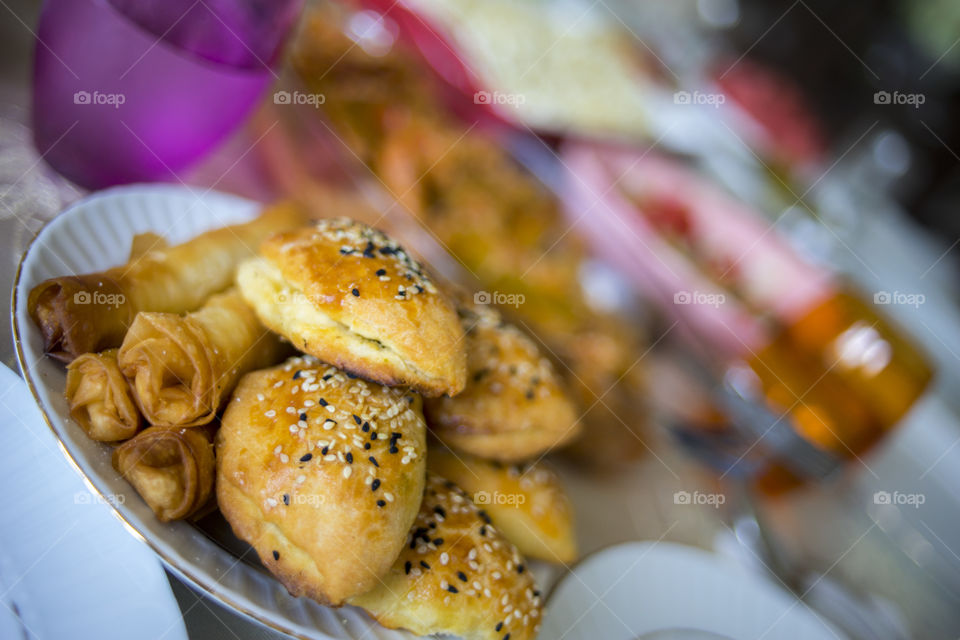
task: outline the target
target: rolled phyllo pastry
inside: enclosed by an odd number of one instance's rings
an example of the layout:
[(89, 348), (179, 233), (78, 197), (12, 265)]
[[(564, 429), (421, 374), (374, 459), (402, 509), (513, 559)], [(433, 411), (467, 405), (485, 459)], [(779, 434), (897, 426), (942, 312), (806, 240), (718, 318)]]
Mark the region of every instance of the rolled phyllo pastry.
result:
[(397, 558), (421, 502), (425, 476), (425, 428), (418, 395), (405, 388), (389, 388), (357, 378), (308, 356), (294, 358), (279, 366), (249, 374), (241, 380), (225, 412), (217, 439), (217, 496), (220, 510), (238, 537), (252, 545), (265, 567), (295, 596), (305, 595), (327, 605), (341, 605), (346, 598), (372, 589)]
[(428, 472), (423, 503), (403, 550), (391, 568), (373, 590), (350, 599), (349, 603), (365, 609), (381, 624), (390, 628), (405, 628), (419, 635), (448, 634), (470, 640), (527, 640), (535, 637), (539, 628), (542, 609), (540, 593), (518, 550), (491, 524), (489, 516), (475, 505), (465, 493), (452, 482)]
[(539, 350), (533, 340), (514, 326), (505, 322), (497, 311), (488, 306), (461, 303), (458, 309), (466, 336), (467, 362), (467, 385), (460, 395), (426, 399), (424, 409), (428, 424), (434, 433), (450, 447), (481, 457), (507, 462), (529, 459), (568, 442), (580, 433), (577, 414), (553, 365)]
[(210, 422), (244, 373), (276, 363), (289, 347), (264, 327), (236, 289), (212, 296), (201, 309), (183, 316), (171, 313), (142, 312), (137, 315), (124, 340), (117, 357), (122, 374), (131, 382), (136, 402), (147, 421), (156, 426), (196, 426)]
[(213, 429), (150, 427), (116, 448), (112, 457), (112, 465), (136, 490), (161, 521), (183, 520), (196, 513), (207, 504), (212, 494), (215, 474), (214, 450), (211, 442)]
[(569, 564), (576, 560), (577, 554), (572, 506), (557, 474), (542, 462), (522, 464), (505, 464), (483, 460), (464, 454), (455, 454), (438, 443), (429, 449), (428, 470), (451, 480), (468, 493), (476, 504), (488, 513), (493, 523), (503, 535), (515, 545), (524, 556), (554, 562)]
[(243, 260), (254, 254), (259, 243), (270, 234), (298, 226), (304, 222), (304, 215), (294, 205), (282, 205), (271, 208), (252, 222), (212, 230), (179, 245), (169, 246), (157, 241), (155, 249), (136, 247), (129, 263), (98, 273), (57, 277), (37, 285), (28, 296), (28, 311), (43, 335), (45, 352), (68, 363), (80, 355), (120, 346), (128, 328), (139, 311), (179, 313), (196, 309), (212, 294), (226, 289), (233, 283), (236, 266)]
[(351, 373), (390, 386), (410, 386), (425, 395), (455, 394), (464, 387), (466, 368), (463, 333), (452, 303), (435, 285), (423, 267), (398, 244), (379, 230), (346, 218), (325, 219), (310, 227), (274, 235), (262, 244), (260, 257), (241, 264), (236, 279), (244, 296), (268, 327), (286, 337), (300, 350)]
[(120, 371), (117, 361), (117, 349), (111, 349), (98, 354), (92, 353), (82, 355), (68, 365), (65, 394), (69, 407), (71, 416), (91, 439), (106, 442), (127, 440), (135, 435), (141, 425), (141, 416), (134, 402), (129, 384)]

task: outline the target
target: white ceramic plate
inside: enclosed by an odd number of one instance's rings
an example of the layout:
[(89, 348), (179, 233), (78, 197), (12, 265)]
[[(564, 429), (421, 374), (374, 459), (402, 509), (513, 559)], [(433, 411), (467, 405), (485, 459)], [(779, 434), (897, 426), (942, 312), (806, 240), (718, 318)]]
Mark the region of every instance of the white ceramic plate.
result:
[[(660, 630), (679, 629), (699, 630), (734, 640), (840, 640), (846, 637), (831, 627), (797, 599), (723, 557), (695, 548), (672, 543), (633, 542), (615, 546), (592, 555), (579, 564), (553, 589), (541, 631), (542, 637), (554, 640), (631, 640)], [(696, 634), (685, 635), (679, 633), (662, 637), (703, 637)]]
[(182, 617), (162, 567), (153, 553), (129, 535), (107, 506), (96, 499), (64, 462), (55, 439), (42, 418), (22, 379), (0, 364), (0, 463), (0, 486), (4, 486), (4, 519), (0, 524), (0, 590), (3, 602), (0, 611), (0, 638), (82, 639), (121, 640), (150, 636), (173, 640), (188, 640)]
[(382, 629), (360, 610), (349, 607), (331, 610), (305, 598), (294, 598), (260, 566), (253, 551), (234, 538), (219, 514), (203, 519), (199, 528), (183, 522), (162, 524), (128, 484), (110, 467), (110, 447), (90, 440), (70, 418), (63, 394), (66, 373), (63, 365), (43, 355), (41, 336), (27, 313), (27, 297), (33, 286), (51, 277), (97, 271), (126, 262), (131, 240), (136, 234), (151, 231), (162, 234), (173, 243), (182, 242), (206, 230), (248, 220), (262, 208), (258, 203), (225, 194), (165, 185), (136, 185), (103, 191), (74, 204), (43, 228), (27, 251), (18, 271), (13, 305), (15, 338), (20, 366), (45, 419), (61, 443), (62, 450), (95, 491), (107, 501), (131, 531), (150, 546), (172, 570), (229, 607), (246, 614), (279, 631), (302, 638), (375, 639), (413, 638), (411, 634)]

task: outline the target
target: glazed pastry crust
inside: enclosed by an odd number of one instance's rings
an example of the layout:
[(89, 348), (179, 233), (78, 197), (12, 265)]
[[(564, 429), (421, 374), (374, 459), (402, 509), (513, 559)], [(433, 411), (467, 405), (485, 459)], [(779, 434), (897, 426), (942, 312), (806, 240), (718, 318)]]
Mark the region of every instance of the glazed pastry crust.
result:
[(219, 508), (237, 536), (253, 546), (264, 565), (296, 596), (305, 595), (326, 605), (340, 605), (344, 599), (373, 588), (395, 560), (420, 505), (425, 477), (425, 427), (417, 395), (406, 389), (389, 388), (348, 376), (343, 372), (308, 356), (294, 358), (276, 367), (251, 373), (241, 380), (225, 413), (217, 439), (217, 492)]
[(466, 494), (453, 483), (429, 473), (422, 506), (402, 552), (376, 589), (351, 599), (350, 603), (365, 609), (381, 624), (390, 628), (405, 628), (419, 635), (445, 633), (471, 640), (527, 640), (536, 637), (542, 612), (541, 597), (532, 577), (517, 549), (492, 526), (485, 512), (477, 508)]
[(522, 465), (507, 465), (479, 459), (465, 454), (455, 454), (438, 443), (429, 447), (428, 470), (451, 480), (466, 491), (477, 505), (485, 510), (501, 533), (516, 546), (524, 556), (552, 562), (568, 564), (576, 561), (577, 555), (572, 506), (556, 473), (542, 462)]
[(428, 399), (425, 403), (425, 414), (432, 431), (447, 444), (458, 450), (484, 458), (508, 462), (520, 461), (538, 456), (575, 438), (580, 431), (575, 410), (551, 362), (541, 354), (533, 340), (508, 323), (493, 308), (462, 304), (458, 310), (466, 333), (468, 381), (464, 391), (457, 396)]
[(450, 301), (435, 286), (421, 266), (387, 236), (373, 228), (345, 218), (323, 220), (314, 227), (278, 234), (262, 243), (261, 258), (243, 263), (237, 277), (244, 296), (267, 326), (288, 338), (297, 348), (339, 368), (389, 386), (411, 386), (425, 395), (457, 394), (464, 386), (466, 367), (463, 334)]

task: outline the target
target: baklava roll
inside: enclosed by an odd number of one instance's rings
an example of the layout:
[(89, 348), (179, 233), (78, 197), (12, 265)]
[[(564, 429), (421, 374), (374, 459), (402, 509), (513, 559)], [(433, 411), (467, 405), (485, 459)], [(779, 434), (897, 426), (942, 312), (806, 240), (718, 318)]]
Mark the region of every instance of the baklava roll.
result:
[(134, 402), (129, 384), (120, 371), (117, 361), (117, 349), (112, 349), (99, 353), (90, 353), (82, 355), (68, 365), (65, 395), (69, 406), (71, 416), (91, 439), (106, 442), (127, 440), (135, 435), (141, 424), (141, 416)]
[(215, 472), (215, 462), (211, 428), (178, 428), (150, 427), (113, 450), (112, 465), (133, 487), (162, 522), (185, 519), (196, 513), (208, 503), (213, 491)]
[(193, 310), (202, 305), (211, 294), (224, 290), (232, 284), (236, 267), (240, 262), (254, 254), (261, 241), (272, 233), (293, 228), (304, 223), (304, 215), (296, 206), (284, 204), (271, 208), (252, 222), (211, 230), (175, 247), (158, 242), (153, 250), (136, 250), (129, 263), (98, 273), (57, 277), (39, 284), (30, 292), (27, 309), (43, 335), (45, 352), (67, 363), (80, 355), (120, 346), (129, 326), (140, 311), (179, 313)]
[(183, 316), (171, 313), (142, 312), (137, 315), (124, 340), (117, 357), (121, 371), (131, 384), (136, 402), (149, 423), (156, 426), (198, 426), (211, 421), (242, 375), (250, 371), (268, 366), (281, 360), (288, 347), (264, 327), (235, 288), (223, 293), (212, 296), (201, 309)]

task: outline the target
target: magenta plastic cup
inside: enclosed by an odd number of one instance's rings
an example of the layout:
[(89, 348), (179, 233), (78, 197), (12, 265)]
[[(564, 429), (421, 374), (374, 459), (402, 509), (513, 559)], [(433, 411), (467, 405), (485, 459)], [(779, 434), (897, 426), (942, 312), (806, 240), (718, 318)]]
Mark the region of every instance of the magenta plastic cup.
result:
[(34, 74), (33, 115), (34, 140), (41, 154), (54, 169), (81, 186), (92, 189), (130, 182), (180, 180), (181, 173), (212, 149), (244, 121), (275, 77), (274, 65), (301, 6), (301, 0), (212, 0), (198, 3), (181, 0), (45, 0), (38, 26)]

